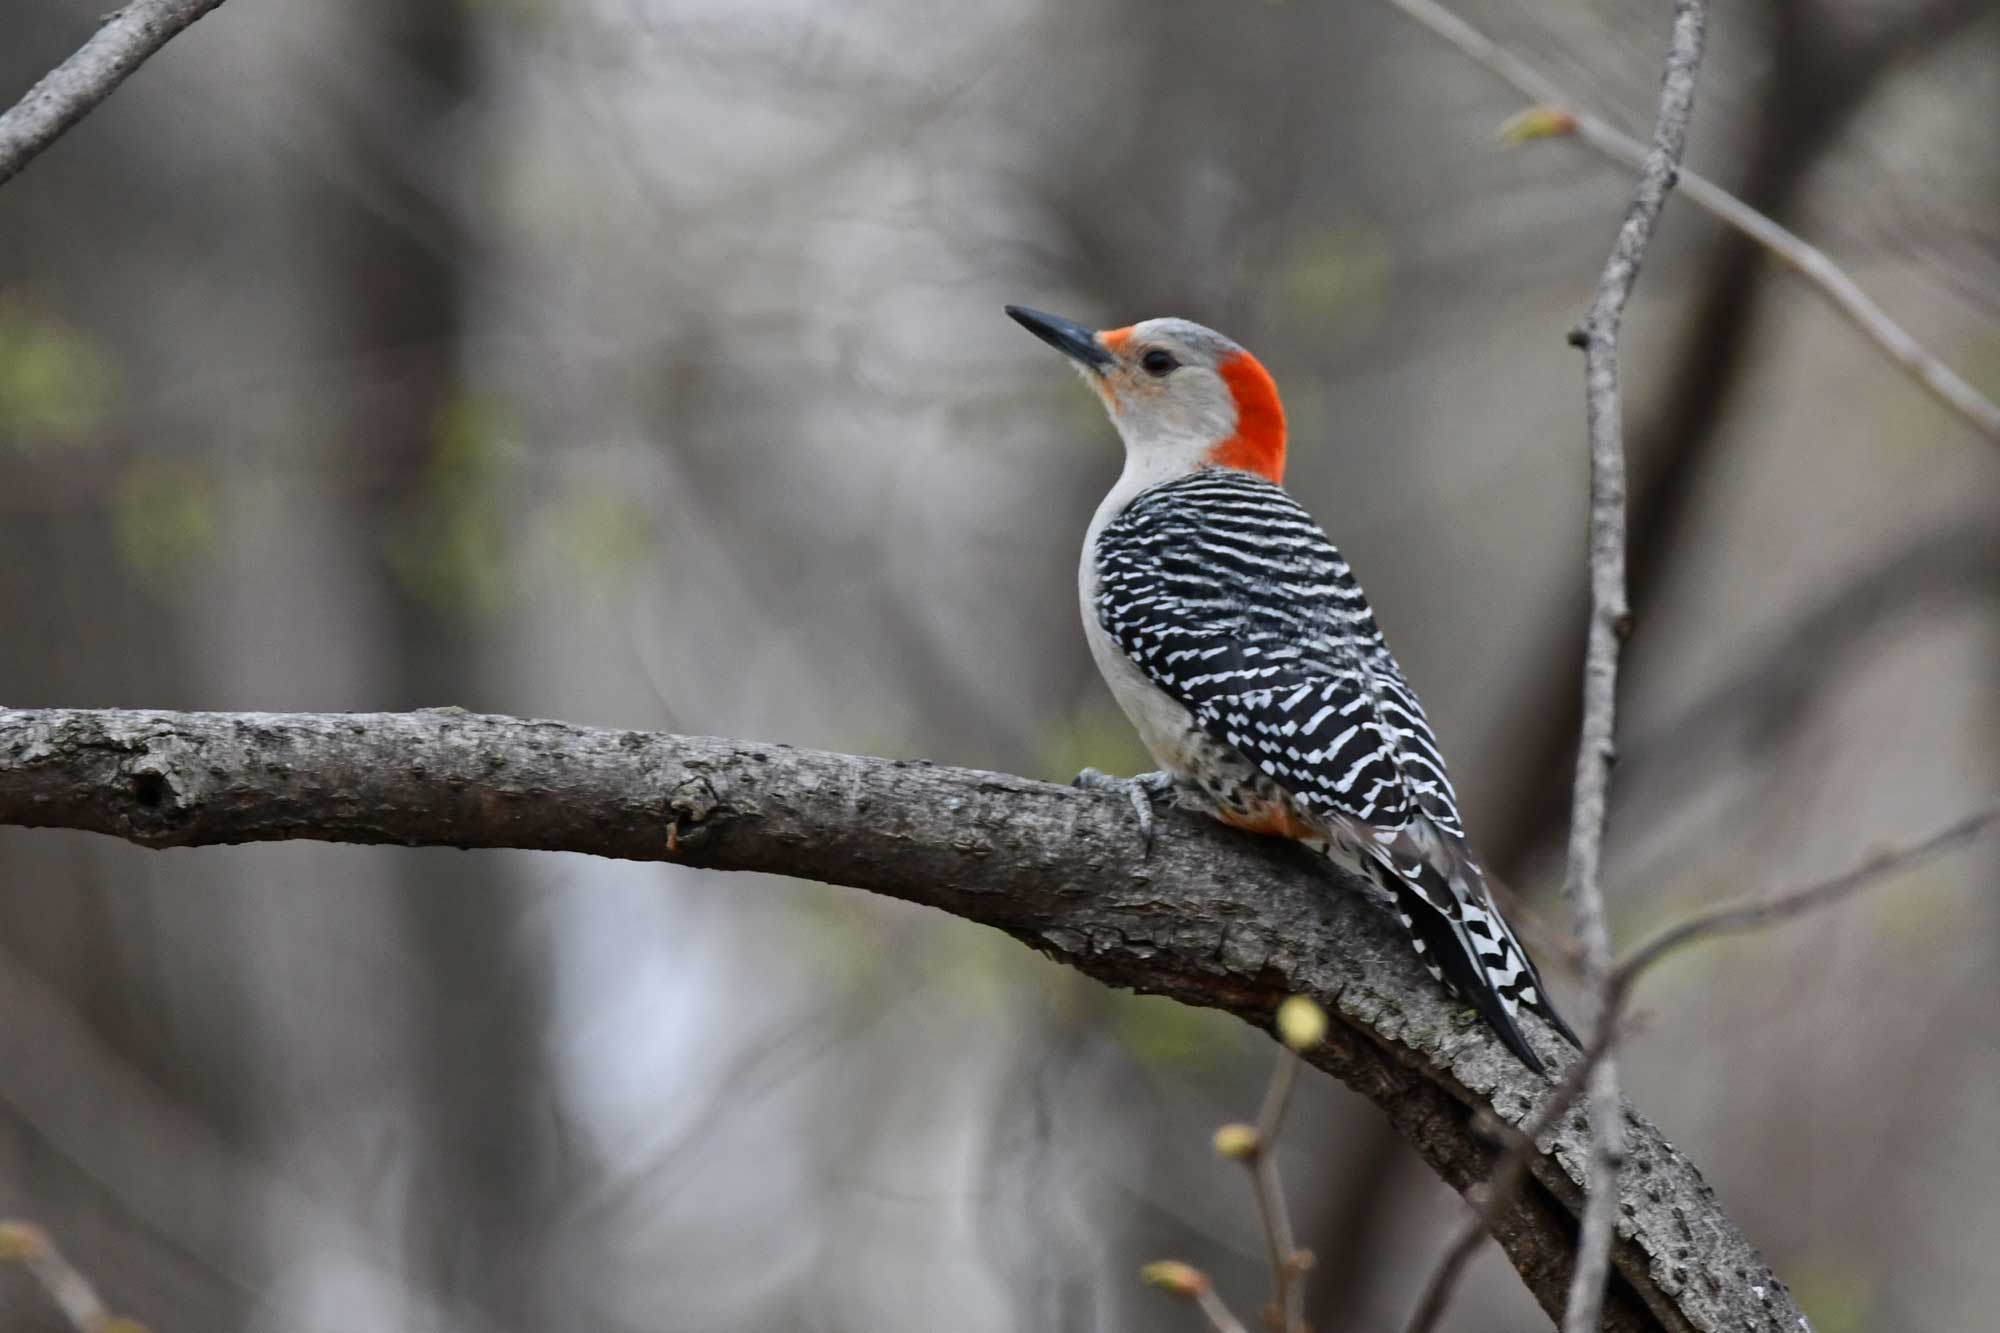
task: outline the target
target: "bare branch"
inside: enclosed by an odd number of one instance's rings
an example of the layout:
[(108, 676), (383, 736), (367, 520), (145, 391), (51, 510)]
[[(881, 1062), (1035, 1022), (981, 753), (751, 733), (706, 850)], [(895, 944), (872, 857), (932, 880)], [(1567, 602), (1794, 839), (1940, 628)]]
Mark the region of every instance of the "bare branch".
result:
[[(1276, 1145), (1300, 1066), (1300, 1055), (1318, 1046), (1325, 1036), (1327, 1021), (1324, 1011), (1308, 997), (1299, 994), (1285, 1000), (1277, 1012), (1275, 1027), (1282, 1044), (1249, 1143), (1249, 1152), (1228, 1152), (1250, 1168), (1260, 1222), (1272, 1263), (1275, 1318), (1285, 1333), (1306, 1333), (1304, 1313), (1304, 1276), (1311, 1257), (1298, 1249), (1278, 1170)], [(1218, 1133), (1218, 1148), (1224, 1147), (1224, 1137), (1237, 1127), (1227, 1127)]]
[[(279, 715), (68, 710), (0, 711), (0, 824), (92, 830), (158, 848), (289, 840), (552, 850), (819, 879), (929, 905), (995, 928), (1096, 979), (1226, 1011), (1265, 1028), (1289, 993), (1316, 997), (1333, 1022), (1305, 1059), (1359, 1091), (1450, 1187), (1462, 1191), (1490, 1174), (1499, 1150), (1473, 1124), (1480, 1112), (1520, 1124), (1548, 1090), (1427, 976), (1393, 920), (1310, 852), (1225, 829), (1194, 813), (1161, 810), (1152, 854), (1144, 854), (1124, 799), (1000, 774), (719, 739), (605, 730), (444, 710), (404, 714)], [(1605, 1306), (1605, 1327), (1618, 1331), (1711, 1327), (1797, 1333), (1797, 1308), (1681, 1152), (1629, 1110), (1630, 1158), (1647, 1164), (1646, 1179), (1623, 1191), (1618, 1285)], [(1589, 1137), (1573, 1116), (1552, 1132), (1525, 1188), (1492, 1215), (1496, 1239), (1543, 1308), (1559, 1313), (1566, 1290)]]
[(1722, 934), (1739, 933), (1783, 922), (1839, 901), (1915, 865), (1967, 843), (2000, 821), (1999, 805), (1969, 815), (1915, 843), (1889, 850), (1836, 877), (1768, 899), (1707, 912), (1663, 930), (1621, 963), (1609, 980), (1620, 1004), (1640, 974), (1667, 955), (1687, 945)]
[(1217, 1293), (1211, 1287), (1198, 1292), (1194, 1299), (1217, 1333), (1247, 1333), (1246, 1329), (1222, 1301)]
[(1565, 892), (1571, 900), (1586, 982), (1598, 991), (1595, 1044), (1606, 1049), (1588, 1073), (1593, 1148), (1588, 1176), (1588, 1195), (1563, 1327), (1566, 1333), (1594, 1333), (1599, 1326), (1618, 1206), (1617, 1174), (1624, 1155), (1624, 1121), (1615, 1062), (1608, 1051), (1616, 1019), (1609, 989), (1612, 951), (1601, 891), (1601, 863), (1611, 767), (1615, 756), (1616, 688), (1621, 643), (1630, 626), (1626, 587), (1626, 477), (1618, 343), (1623, 313), (1683, 157), (1705, 34), (1706, 0), (1678, 0), (1651, 147), (1597, 287), (1590, 314), (1573, 337), (1584, 349), (1591, 486), (1589, 541), (1591, 614), (1584, 667), (1583, 718), (1575, 773)]
[[(2000, 440), (2000, 407), (1927, 350), (1821, 250), (1692, 170), (1681, 170), (1678, 187), (1689, 200), (1760, 245), (1808, 282), (1834, 310), (1872, 341), (1911, 378), (1989, 438)], [(1608, 159), (1634, 169), (1644, 167), (1647, 146), (1574, 103), (1552, 80), (1433, 0), (1387, 0), (1390, 4), (1534, 101), (1541, 113), (1541, 131), (1523, 137), (1572, 136)]]
[(29, 162), (109, 96), (121, 82), (176, 35), (222, 4), (224, 0), (137, 0), (112, 14), (81, 48), (42, 79), (0, 119), (0, 185), (19, 173)]
[(1257, 1122), (1256, 1149), (1248, 1161), (1261, 1228), (1265, 1236), (1273, 1270), (1273, 1298), (1286, 1333), (1303, 1333), (1303, 1282), (1295, 1270), (1297, 1259), (1296, 1242), (1277, 1167), (1276, 1140), (1301, 1061), (1289, 1048), (1280, 1050)]

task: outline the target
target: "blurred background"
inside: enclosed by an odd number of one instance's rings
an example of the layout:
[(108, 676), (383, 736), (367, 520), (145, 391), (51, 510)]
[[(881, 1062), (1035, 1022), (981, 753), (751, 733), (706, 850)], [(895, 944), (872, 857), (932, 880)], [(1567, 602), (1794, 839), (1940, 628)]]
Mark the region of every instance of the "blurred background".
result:
[[(1498, 146), (1517, 97), (1381, 4), (858, 0), (237, 0), (190, 30), (0, 195), (0, 696), (9, 705), (301, 710), (464, 708), (792, 742), (1067, 778), (1081, 763), (1134, 772), (1144, 760), (1086, 657), (1073, 594), (1079, 538), (1120, 457), (1098, 404), (999, 308), (1016, 300), (1106, 326), (1177, 313), (1233, 333), (1277, 374), (1293, 420), (1292, 485), (1352, 557), (1442, 736), (1484, 856), (1554, 933), (1583, 618), (1581, 366), (1562, 337), (1586, 305), (1630, 178), (1567, 142)], [(166, 1330), (1179, 1329), (1198, 1317), (1134, 1280), (1142, 1260), (1173, 1255), (1209, 1268), (1245, 1314), (1262, 1299), (1262, 1247), (1241, 1171), (1208, 1152), (1209, 1130), (1255, 1109), (1272, 1048), (1231, 1020), (1102, 989), (977, 926), (845, 890), (576, 858), (292, 845), (152, 853), (81, 835), (0, 829), (0, 1211), (47, 1225), (114, 1306)], [(2000, 450), (1923, 394), (1772, 262), (1675, 201), (1627, 322), (1636, 610), (1608, 882), (1620, 941), (1723, 899), (1800, 883), (1943, 824), (2000, 793)], [(1650, 979), (1625, 1071), (1634, 1098), (1694, 1159), (1824, 1332), (1988, 1327), (2000, 1297), (2000, 849), (1990, 840), (1819, 917), (1685, 955)], [(1689, 161), (1826, 248), (1922, 340), (1991, 394), (2000, 392), (2000, 14), (1988, 0), (1776, 0), (1715, 13)], [(1322, 1329), (1399, 1327), (1463, 1206), (1345, 1089), (1310, 1073), (1284, 1151)], [(1462, 11), (1629, 129), (1649, 125), (1667, 18), (1641, 0), (1479, 0)], [(8, 0), (0, 101), (10, 102), (89, 34), (103, 4)], [(1456, 1301), (1453, 1330), (1547, 1327), (1492, 1249)], [(61, 1327), (13, 1272), (0, 1277), (0, 1324)]]

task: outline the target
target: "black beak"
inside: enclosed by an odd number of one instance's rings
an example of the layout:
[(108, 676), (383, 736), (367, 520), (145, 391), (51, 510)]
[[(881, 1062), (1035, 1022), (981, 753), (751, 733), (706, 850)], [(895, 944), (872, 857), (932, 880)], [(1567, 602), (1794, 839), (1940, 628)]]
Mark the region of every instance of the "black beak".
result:
[(1067, 356), (1094, 371), (1101, 373), (1113, 363), (1113, 356), (1099, 341), (1093, 331), (1073, 321), (1020, 306), (1010, 305), (1004, 307), (1007, 314), (1026, 329)]

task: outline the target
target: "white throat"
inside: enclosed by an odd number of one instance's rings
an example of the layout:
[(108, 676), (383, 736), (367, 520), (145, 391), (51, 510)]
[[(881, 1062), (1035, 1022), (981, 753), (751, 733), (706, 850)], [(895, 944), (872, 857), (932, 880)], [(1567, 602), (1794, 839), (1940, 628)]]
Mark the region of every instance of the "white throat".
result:
[(1127, 440), (1124, 467), (1117, 481), (1097, 508), (1086, 534), (1086, 561), (1102, 528), (1139, 494), (1157, 485), (1187, 475), (1201, 467), (1215, 446), (1210, 441), (1188, 439), (1169, 442), (1152, 441), (1135, 446)]
[(1125, 465), (1118, 479), (1097, 508), (1085, 533), (1079, 569), (1079, 593), (1085, 626), (1101, 668), (1107, 651), (1116, 655), (1108, 640), (1097, 642), (1102, 635), (1092, 608), (1097, 591), (1096, 542), (1103, 529), (1137, 496), (1155, 486), (1185, 476), (1202, 466), (1213, 445), (1204, 441), (1189, 440), (1166, 443), (1153, 442), (1135, 447), (1127, 440)]

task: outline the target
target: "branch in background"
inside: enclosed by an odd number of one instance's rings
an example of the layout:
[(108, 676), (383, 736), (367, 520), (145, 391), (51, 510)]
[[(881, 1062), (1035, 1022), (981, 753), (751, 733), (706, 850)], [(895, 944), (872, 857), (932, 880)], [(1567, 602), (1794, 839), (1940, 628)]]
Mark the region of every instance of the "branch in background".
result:
[(2000, 821), (2000, 805), (1973, 813), (1913, 844), (1883, 852), (1854, 869), (1825, 881), (1766, 900), (1707, 912), (1663, 930), (1622, 963), (1610, 979), (1614, 997), (1621, 1003), (1640, 974), (1670, 953), (1692, 943), (1718, 935), (1744, 932), (1782, 922), (1841, 900), (1892, 875), (1969, 842)]
[[(1661, 931), (1619, 965), (1608, 979), (1610, 1032), (1621, 1031), (1630, 996), (1641, 976), (1669, 955), (1689, 945), (1717, 936), (1775, 925), (1834, 904), (1928, 860), (1973, 841), (1981, 832), (2000, 824), (2000, 804), (1972, 814), (1916, 842), (1883, 853), (1836, 877), (1758, 902), (1714, 910)], [(1431, 1333), (1447, 1306), (1452, 1289), (1486, 1232), (1493, 1209), (1520, 1188), (1537, 1150), (1535, 1141), (1550, 1130), (1581, 1091), (1584, 1079), (1609, 1046), (1602, 1030), (1588, 1053), (1569, 1068), (1561, 1086), (1548, 1096), (1532, 1122), (1517, 1127), (1491, 1120), (1486, 1127), (1509, 1141), (1508, 1150), (1485, 1183), (1466, 1192), (1477, 1213), (1446, 1248), (1405, 1333)]]
[(1676, 0), (1671, 43), (1665, 66), (1653, 142), (1595, 293), (1589, 316), (1573, 337), (1584, 349), (1590, 468), (1589, 552), (1591, 612), (1584, 664), (1583, 717), (1575, 774), (1565, 890), (1572, 903), (1585, 981), (1597, 992), (1594, 1046), (1603, 1050), (1588, 1074), (1592, 1150), (1587, 1179), (1587, 1198), (1563, 1326), (1565, 1333), (1595, 1333), (1600, 1322), (1619, 1201), (1617, 1175), (1625, 1153), (1623, 1111), (1611, 1049), (1616, 1016), (1610, 990), (1612, 955), (1601, 890), (1601, 865), (1611, 767), (1615, 756), (1616, 687), (1621, 643), (1631, 626), (1626, 587), (1626, 471), (1619, 364), (1619, 338), (1623, 314), (1683, 156), (1705, 35), (1706, 0)]
[(1758, 650), (1693, 705), (1654, 724), (1645, 735), (1627, 738), (1626, 751), (1643, 755), (1655, 789), (1694, 785), (1711, 773), (1718, 757), (1750, 744), (1762, 751), (1775, 748), (1811, 715), (1814, 705), (1873, 651), (1901, 642), (1918, 616), (1943, 615), (1948, 622), (1966, 602), (1988, 612), (2000, 611), (2000, 531), (1990, 514), (1974, 514), (1951, 526), (1921, 529), (1897, 547), (1838, 574), (1829, 595), (1789, 623), (1762, 636)]
[[(1644, 440), (1632, 439), (1633, 490), (1628, 552), (1629, 595), (1638, 606), (1686, 575), (1706, 543), (1698, 531), (1705, 515), (1713, 517), (1714, 483), (1734, 450), (1729, 425), (1739, 408), (1754, 408), (1756, 348), (1769, 337), (1768, 301), (1785, 280), (1764, 249), (1742, 233), (1726, 229), (1717, 237), (1660, 378)], [(1827, 156), (1882, 94), (1889, 71), (1917, 61), (1992, 11), (1990, 0), (1910, 0), (1865, 32), (1828, 22), (1820, 0), (1778, 0), (1763, 8), (1772, 22), (1751, 62), (1766, 67), (1751, 102), (1739, 109), (1748, 151), (1738, 193), (1768, 216), (1781, 216), (1798, 204)], [(1571, 670), (1549, 670), (1509, 708), (1508, 748), (1525, 755), (1499, 821), (1481, 842), (1486, 859), (1523, 876), (1534, 849), (1562, 848), (1581, 699)], [(1542, 624), (1540, 642), (1581, 645), (1587, 633), (1587, 604)], [(1714, 775), (1711, 763), (1696, 778), (1703, 783)]]
[[(605, 730), (447, 710), (404, 714), (224, 714), (72, 710), (0, 711), (0, 824), (92, 830), (158, 848), (289, 840), (554, 850), (818, 879), (929, 905), (993, 927), (1098, 980), (1232, 1013), (1263, 1028), (1289, 993), (1312, 995), (1333, 1021), (1307, 1061), (1360, 1091), (1449, 1187), (1462, 1191), (1489, 1175), (1499, 1150), (1474, 1125), (1480, 1111), (1519, 1124), (1548, 1089), (1429, 978), (1393, 920), (1311, 853), (1225, 829), (1188, 811), (1160, 811), (1152, 855), (1142, 854), (1129, 805), (1120, 798), (1006, 775), (736, 741)], [(1680, 1151), (1630, 1110), (1630, 1159), (1648, 1168), (1641, 1188), (1624, 1188), (1618, 1283), (1604, 1311), (1607, 1329), (1797, 1328), (1792, 1300)], [(1495, 1213), (1495, 1237), (1529, 1289), (1551, 1313), (1563, 1309), (1588, 1135), (1566, 1121), (1532, 1164), (1533, 1184)]]
[(110, 16), (81, 48), (45, 77), (0, 118), (0, 185), (19, 173), (27, 163), (88, 114), (129, 75), (179, 33), (222, 4), (224, 0), (136, 0)]
[(1306, 1333), (1304, 1314), (1304, 1276), (1312, 1264), (1312, 1254), (1297, 1247), (1277, 1168), (1276, 1145), (1300, 1065), (1300, 1055), (1315, 1048), (1325, 1039), (1328, 1021), (1323, 1010), (1307, 996), (1293, 994), (1280, 1005), (1274, 1023), (1282, 1045), (1255, 1125), (1231, 1123), (1217, 1129), (1212, 1144), (1219, 1155), (1243, 1164), (1250, 1172), (1260, 1221), (1272, 1265), (1273, 1299), (1264, 1323), (1285, 1333)]
[(42, 1228), (22, 1221), (0, 1221), (0, 1263), (19, 1263), (32, 1275), (77, 1333), (145, 1333), (143, 1326), (129, 1319), (112, 1315), (86, 1277), (65, 1259)]
[[(1679, 176), (1680, 191), (1691, 201), (1775, 255), (1788, 268), (1799, 274), (1844, 318), (1863, 333), (1916, 382), (1988, 437), (2000, 441), (2000, 407), (1933, 355), (1885, 312), (1851, 277), (1820, 250), (1698, 173), (1684, 169)], [(1645, 165), (1647, 147), (1591, 113), (1580, 109), (1552, 80), (1433, 0), (1386, 0), (1390, 4), (1531, 99), (1537, 106), (1513, 123), (1515, 140), (1571, 135), (1606, 158), (1637, 170)]]

